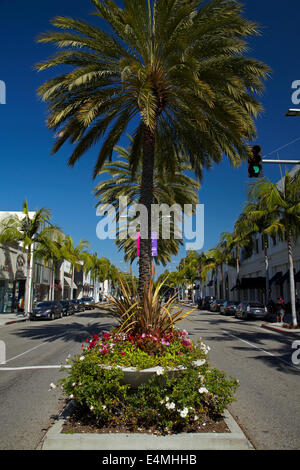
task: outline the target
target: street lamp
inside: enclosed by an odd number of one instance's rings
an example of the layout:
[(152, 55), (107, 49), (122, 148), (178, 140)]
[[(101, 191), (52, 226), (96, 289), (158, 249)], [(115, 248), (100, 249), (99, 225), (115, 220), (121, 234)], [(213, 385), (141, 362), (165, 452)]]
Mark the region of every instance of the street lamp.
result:
[(290, 109), (286, 112), (285, 116), (292, 117), (296, 116), (300, 116), (300, 109)]

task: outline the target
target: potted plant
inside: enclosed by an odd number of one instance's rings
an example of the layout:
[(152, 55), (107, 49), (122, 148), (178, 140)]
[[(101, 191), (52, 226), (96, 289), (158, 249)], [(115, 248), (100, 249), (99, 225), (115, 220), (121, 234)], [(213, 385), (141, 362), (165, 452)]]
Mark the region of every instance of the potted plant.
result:
[(105, 307), (107, 311), (114, 314), (119, 321), (117, 327), (87, 339), (81, 353), (69, 361), (68, 376), (61, 380), (64, 392), (69, 399), (74, 399), (87, 414), (91, 414), (99, 426), (116, 425), (122, 424), (134, 429), (141, 425), (150, 427), (163, 433), (181, 430), (187, 426), (195, 430), (204, 417), (219, 420), (225, 407), (234, 400), (234, 393), (238, 385), (235, 379), (226, 377), (224, 373), (209, 366), (208, 357), (209, 347), (199, 340), (196, 344), (190, 339), (187, 331), (178, 329), (174, 326), (192, 312), (184, 313), (174, 306), (175, 298), (162, 305), (159, 299), (159, 293), (163, 283), (160, 283), (154, 290), (152, 277), (149, 287), (142, 300), (139, 296), (138, 290), (133, 279), (129, 283), (120, 278), (120, 291), (118, 296), (109, 298), (109, 306)]

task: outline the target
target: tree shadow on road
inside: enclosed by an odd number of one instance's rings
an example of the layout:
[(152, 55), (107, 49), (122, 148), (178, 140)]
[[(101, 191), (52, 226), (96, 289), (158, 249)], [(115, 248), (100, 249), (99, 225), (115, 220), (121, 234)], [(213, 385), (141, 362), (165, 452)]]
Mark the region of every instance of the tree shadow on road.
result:
[[(66, 317), (68, 318), (68, 323), (59, 320), (49, 321), (38, 321), (32, 322), (32, 327), (25, 326), (27, 327), (20, 328), (15, 331), (16, 335), (23, 338), (27, 338), (49, 342), (53, 342), (59, 339), (66, 342), (71, 342), (84, 343), (87, 338), (91, 338), (93, 334), (98, 334), (103, 331), (107, 331), (116, 325), (116, 320), (111, 316), (105, 315), (101, 313), (97, 314), (93, 313), (85, 314)], [(94, 320), (86, 324), (80, 322), (76, 317), (89, 317)]]

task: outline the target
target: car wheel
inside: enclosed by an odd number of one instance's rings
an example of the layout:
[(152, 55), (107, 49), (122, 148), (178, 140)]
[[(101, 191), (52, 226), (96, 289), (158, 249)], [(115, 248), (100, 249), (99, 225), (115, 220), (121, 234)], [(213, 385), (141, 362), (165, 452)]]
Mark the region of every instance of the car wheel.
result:
[(51, 320), (54, 320), (55, 319), (55, 315), (53, 312), (51, 315)]
[(60, 314), (60, 318), (63, 318), (63, 312), (61, 310)]
[(240, 317), (244, 320), (247, 320), (248, 318), (248, 314), (246, 312), (242, 312), (242, 317)]

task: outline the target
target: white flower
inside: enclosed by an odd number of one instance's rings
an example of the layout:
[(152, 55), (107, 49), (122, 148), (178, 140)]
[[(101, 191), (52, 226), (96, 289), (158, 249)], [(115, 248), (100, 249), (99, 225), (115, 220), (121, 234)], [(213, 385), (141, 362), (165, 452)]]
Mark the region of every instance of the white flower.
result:
[(75, 387), (76, 383), (74, 382), (73, 381), (72, 386)]
[(94, 410), (94, 406), (91, 406), (90, 409), (92, 412)]
[(202, 388), (198, 389), (199, 393), (202, 394), (209, 393), (209, 391), (204, 387), (200, 387)]
[(102, 409), (105, 410), (106, 409), (106, 405), (102, 405)]
[(82, 361), (86, 358), (84, 356), (80, 356), (79, 360), (80, 358), (80, 361)]
[(200, 418), (196, 415), (195, 414), (194, 421), (198, 421), (199, 419)]
[(167, 397), (164, 399), (168, 402), (169, 401), (169, 397)]
[(204, 359), (202, 360), (198, 360), (193, 363), (197, 366), (201, 366), (205, 364), (206, 360)]
[(74, 395), (72, 394), (68, 396), (70, 397), (68, 398), (73, 399), (74, 397)]
[(181, 412), (180, 410), (180, 415), (183, 419), (184, 418), (187, 416), (188, 412), (188, 408), (184, 408)]
[(168, 401), (166, 404), (167, 409), (171, 410), (174, 409), (175, 409), (175, 403), (173, 402), (169, 403)]
[(199, 374), (198, 376), (202, 384), (203, 382), (204, 384), (205, 378), (203, 375)]
[(55, 384), (53, 383), (51, 383), (50, 386), (51, 389), (56, 389), (57, 388)]
[(164, 369), (162, 367), (158, 367), (156, 371), (157, 376), (158, 375), (162, 375), (164, 373)]

